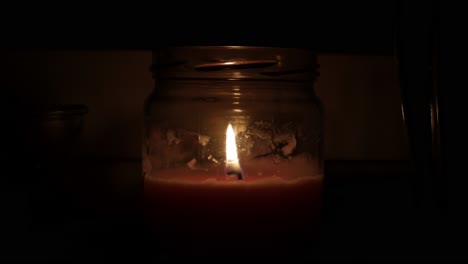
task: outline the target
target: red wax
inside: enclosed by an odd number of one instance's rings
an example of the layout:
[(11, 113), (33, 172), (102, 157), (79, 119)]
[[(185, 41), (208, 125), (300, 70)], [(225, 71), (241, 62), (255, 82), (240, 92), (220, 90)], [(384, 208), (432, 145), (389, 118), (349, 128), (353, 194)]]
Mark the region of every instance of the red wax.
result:
[(244, 180), (240, 181), (235, 178), (228, 180), (225, 175), (218, 173), (180, 169), (160, 171), (155, 175), (145, 177), (145, 199), (146, 226), (158, 245), (159, 253), (186, 256), (227, 256), (231, 255), (242, 256), (272, 256), (276, 255), (287, 256), (301, 251), (307, 246), (306, 241), (315, 239), (319, 223), (322, 189), (322, 175), (306, 175), (313, 170), (299, 166), (289, 166), (289, 171), (282, 170), (278, 167), (264, 167), (265, 173), (261, 173), (245, 165), (243, 169), (247, 172)]

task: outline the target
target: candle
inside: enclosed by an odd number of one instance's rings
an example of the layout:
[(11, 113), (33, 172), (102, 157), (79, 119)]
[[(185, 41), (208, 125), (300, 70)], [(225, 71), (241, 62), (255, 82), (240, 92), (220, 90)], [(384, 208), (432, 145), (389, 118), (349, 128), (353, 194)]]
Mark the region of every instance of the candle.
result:
[(162, 253), (186, 256), (226, 256), (232, 254), (264, 257), (281, 255), (286, 256), (305, 249), (306, 239), (312, 239), (318, 226), (321, 201), (322, 177), (314, 163), (304, 155), (299, 155), (285, 162), (275, 163), (272, 157), (267, 157), (246, 161), (239, 160), (238, 156), (234, 130), (229, 123), (226, 132), (226, 159), (222, 170), (220, 166), (198, 171), (192, 167), (160, 169), (153, 174), (145, 175), (144, 189), (147, 226), (156, 239)]
[(158, 50), (153, 53), (153, 74), (156, 86), (146, 99), (144, 106), (144, 138), (142, 152), (145, 204), (147, 227), (159, 250), (154, 252), (172, 256), (225, 256), (220, 262), (237, 257), (249, 256), (251, 258), (276, 260), (276, 256), (291, 256), (307, 248), (307, 240), (315, 240), (314, 232), (318, 227), (321, 198), (323, 165), (323, 109), (321, 100), (315, 93), (313, 84), (318, 75), (316, 56), (311, 50), (261, 47), (219, 46), (202, 47), (177, 47)]

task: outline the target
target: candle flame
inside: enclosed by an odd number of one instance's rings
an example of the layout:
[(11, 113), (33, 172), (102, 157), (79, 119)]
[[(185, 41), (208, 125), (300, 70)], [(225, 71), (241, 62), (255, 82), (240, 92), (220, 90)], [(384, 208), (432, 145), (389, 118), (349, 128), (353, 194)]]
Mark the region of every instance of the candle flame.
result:
[(236, 175), (238, 180), (242, 180), (243, 179), (243, 175), (242, 170), (240, 166), (238, 158), (237, 147), (235, 137), (235, 133), (230, 123), (227, 128), (226, 137), (226, 172), (228, 176), (229, 177), (233, 175)]
[(226, 159), (227, 163), (238, 163), (237, 144), (236, 146), (235, 133), (230, 123), (227, 128), (226, 135)]

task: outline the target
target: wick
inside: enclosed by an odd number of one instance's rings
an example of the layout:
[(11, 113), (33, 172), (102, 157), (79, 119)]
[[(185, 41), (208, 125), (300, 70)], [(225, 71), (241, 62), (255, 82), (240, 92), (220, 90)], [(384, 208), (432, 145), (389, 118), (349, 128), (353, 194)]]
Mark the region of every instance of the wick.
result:
[(238, 181), (239, 180), (243, 180), (243, 176), (242, 171), (238, 168), (232, 168), (231, 166), (227, 166), (226, 170), (227, 168), (226, 174), (229, 176), (233, 175), (237, 176)]
[(232, 175), (236, 175), (238, 180), (243, 180), (243, 176), (241, 172), (230, 172), (226, 175), (230, 176)]

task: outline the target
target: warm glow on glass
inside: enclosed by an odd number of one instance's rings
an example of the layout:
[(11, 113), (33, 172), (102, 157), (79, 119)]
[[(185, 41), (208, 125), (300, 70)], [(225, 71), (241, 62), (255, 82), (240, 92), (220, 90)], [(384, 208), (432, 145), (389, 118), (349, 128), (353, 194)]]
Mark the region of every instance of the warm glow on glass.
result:
[(236, 142), (235, 137), (235, 133), (230, 123), (227, 128), (226, 137), (226, 159), (227, 163), (237, 163), (238, 165), (238, 158)]

